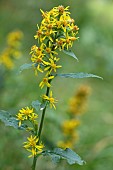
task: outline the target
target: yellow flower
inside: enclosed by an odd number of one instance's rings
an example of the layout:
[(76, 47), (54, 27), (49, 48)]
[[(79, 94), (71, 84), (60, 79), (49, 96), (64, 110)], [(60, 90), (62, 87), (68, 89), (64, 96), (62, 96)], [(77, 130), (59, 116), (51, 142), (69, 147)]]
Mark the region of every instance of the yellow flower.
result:
[(52, 93), (52, 91), (50, 91), (50, 96), (49, 97), (45, 95), (42, 96), (43, 99), (49, 101), (50, 105), (50, 108), (54, 107), (55, 110), (56, 108), (55, 103), (58, 101), (54, 99)]
[(19, 119), (19, 128), (21, 125), (23, 120), (25, 120), (24, 114), (20, 113), (19, 113), (16, 115), (17, 119), (18, 121)]
[(79, 29), (77, 25), (74, 25), (73, 27), (73, 31), (78, 31)]
[(42, 37), (43, 42), (46, 38), (48, 39), (52, 42), (53, 42), (53, 38), (52, 38), (51, 34), (55, 32), (51, 30), (52, 31), (47, 30), (44, 34), (43, 39)]
[[(46, 54), (43, 53), (44, 49), (44, 44), (42, 43), (40, 47), (38, 47), (35, 45), (31, 47), (31, 52), (29, 53), (34, 55), (33, 56), (35, 55), (36, 56), (40, 58), (41, 58)], [(31, 58), (32, 60), (32, 57)]]
[(35, 120), (38, 118), (38, 115), (34, 113), (33, 113), (29, 115), (29, 120), (36, 124), (37, 124), (39, 123)]
[(51, 10), (54, 12), (55, 16), (66, 14), (70, 14), (70, 12), (68, 12), (69, 8), (69, 7), (68, 5), (65, 9), (64, 6), (60, 5), (57, 7), (55, 7)]
[(78, 90), (74, 97), (72, 97), (69, 101), (69, 110), (70, 114), (71, 114), (75, 115), (80, 114), (84, 112), (86, 108), (86, 104), (87, 98), (90, 93), (91, 90), (89, 86), (81, 86)]
[(79, 138), (77, 131), (72, 132), (74, 133), (69, 134), (68, 133), (66, 137), (65, 135), (64, 141), (58, 141), (57, 146), (63, 148), (64, 149), (69, 148), (74, 149), (74, 147)]
[(48, 77), (44, 77), (42, 81), (40, 82), (39, 87), (41, 87), (41, 90), (46, 84), (47, 87), (51, 87), (50, 83), (47, 81), (53, 79), (54, 77), (55, 76), (50, 76)]
[(58, 53), (54, 50), (58, 47), (49, 41), (49, 45), (47, 47), (45, 44), (45, 52), (50, 55), (51, 58), (53, 58), (53, 55), (58, 55)]
[(80, 121), (75, 119), (71, 119), (71, 120), (64, 121), (62, 125), (62, 127), (64, 134), (69, 134), (73, 133), (75, 129), (80, 123)]
[(7, 69), (12, 69), (14, 66), (14, 60), (16, 57), (16, 59), (20, 57), (21, 55), (21, 53), (19, 49), (21, 44), (21, 40), (20, 42), (21, 38), (22, 40), (23, 34), (21, 31), (15, 31), (10, 33), (9, 33), (7, 37), (7, 45), (5, 49), (0, 55), (0, 64), (4, 65)]
[(35, 46), (37, 45), (32, 46), (30, 54), (32, 54), (31, 59), (31, 60), (34, 64), (33, 65), (35, 69), (37, 75), (37, 71), (39, 71), (43, 73), (44, 61), (44, 59), (43, 59), (45, 55), (44, 52), (45, 44), (42, 43), (40, 46), (40, 47)]
[(49, 75), (52, 71), (56, 72), (56, 69), (63, 67), (60, 65), (56, 65), (55, 61), (53, 60), (55, 59), (49, 58), (49, 62), (44, 62), (45, 66), (44, 72), (45, 71), (47, 71), (48, 69), (49, 73)]
[(23, 143), (26, 144), (23, 146), (27, 149), (30, 147), (36, 147), (37, 143), (39, 139), (35, 136), (33, 137), (32, 135), (26, 139), (29, 141)]
[(61, 39), (63, 43), (62, 48), (62, 49), (66, 48), (68, 50), (71, 46), (72, 48), (73, 42), (74, 41), (78, 39), (79, 38), (73, 37), (68, 35), (68, 32), (65, 38), (61, 38), (60, 41)]
[(42, 14), (43, 19), (44, 18), (48, 17), (48, 12), (44, 12), (41, 8), (40, 10)]
[(36, 40), (37, 38), (39, 43), (39, 41), (42, 42), (43, 35), (43, 31), (41, 27), (40, 29), (38, 25), (37, 24), (38, 29), (37, 33), (34, 37)]
[(20, 41), (23, 37), (23, 33), (20, 31), (14, 31), (10, 33), (9, 33), (7, 37), (7, 44), (10, 46), (16, 47), (20, 45)]
[(24, 115), (25, 119), (28, 119), (29, 117), (33, 112), (33, 108), (31, 109), (28, 107), (24, 108), (26, 109), (22, 108), (23, 109), (19, 110), (20, 113)]
[(33, 132), (34, 128), (32, 127), (28, 127), (27, 126), (26, 131), (31, 132)]
[(61, 15), (59, 21), (58, 19), (57, 24), (57, 25), (59, 29), (60, 27), (65, 34), (67, 30), (68, 31), (71, 26), (71, 25), (69, 21), (71, 20), (70, 16), (65, 14), (66, 15)]
[(44, 61), (42, 57), (38, 56), (32, 54), (32, 55), (31, 59), (34, 64), (33, 64), (37, 75), (37, 71), (41, 72), (42, 74), (43, 72)]
[(71, 141), (59, 141), (57, 144), (57, 146), (64, 149), (68, 148), (72, 148), (73, 144)]
[(31, 151), (31, 155), (28, 156), (31, 157), (35, 156), (40, 153), (41, 153), (44, 147), (45, 146), (41, 143), (38, 143), (39, 139), (37, 136), (32, 136), (31, 134), (31, 136), (27, 138), (27, 142), (24, 142), (24, 148), (28, 150), (30, 153)]
[(7, 50), (4, 50), (0, 56), (0, 64), (2, 64), (8, 69), (12, 69), (14, 67), (14, 63), (10, 56), (10, 49), (5, 49)]
[(37, 124), (36, 118), (37, 120), (38, 116), (36, 113), (33, 113), (33, 108), (31, 109), (28, 107), (27, 107), (25, 108), (20, 109), (18, 114), (16, 115), (17, 119), (18, 121), (19, 119), (19, 126), (21, 126), (22, 122), (23, 121), (28, 120), (32, 122), (33, 123)]

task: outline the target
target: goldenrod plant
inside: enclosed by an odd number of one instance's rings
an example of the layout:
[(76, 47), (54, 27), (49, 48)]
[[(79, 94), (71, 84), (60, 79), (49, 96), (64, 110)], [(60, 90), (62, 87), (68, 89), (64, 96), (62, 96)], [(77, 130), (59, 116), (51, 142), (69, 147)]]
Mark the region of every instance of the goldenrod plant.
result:
[[(40, 10), (42, 14), (42, 20), (40, 25), (36, 25), (38, 29), (34, 37), (37, 41), (37, 44), (32, 46), (30, 54), (31, 54), (31, 63), (25, 63), (20, 67), (20, 71), (23, 71), (24, 69), (33, 68), (36, 76), (40, 74), (42, 75), (42, 80), (39, 84), (40, 89), (46, 88), (45, 94), (42, 94), (40, 99), (32, 102), (30, 107), (26, 106), (19, 110), (15, 117), (13, 117), (5, 111), (0, 111), (0, 119), (7, 125), (12, 126), (19, 129), (26, 130), (29, 134), (26, 142), (23, 144), (25, 149), (30, 153), (29, 157), (33, 157), (32, 170), (35, 170), (37, 160), (40, 155), (46, 156), (50, 156), (53, 162), (57, 163), (61, 159), (66, 159), (69, 164), (76, 164), (83, 165), (84, 161), (75, 152), (68, 148), (64, 150), (60, 148), (55, 148), (52, 150), (47, 150), (46, 145), (41, 139), (42, 133), (42, 129), (44, 125), (44, 120), (47, 107), (49, 107), (52, 109), (56, 109), (56, 105), (58, 102), (54, 95), (52, 88), (51, 83), (56, 77), (73, 78), (95, 77), (100, 78), (100, 77), (92, 74), (84, 73), (68, 73), (64, 74), (60, 73), (58, 75), (58, 70), (60, 71), (62, 66), (60, 63), (59, 51), (61, 51), (77, 60), (78, 60), (74, 53), (70, 50), (73, 45), (74, 41), (78, 41), (78, 33), (79, 29), (74, 20), (70, 17), (69, 6), (65, 7), (61, 5), (57, 6), (59, 7), (54, 7), (49, 11), (44, 12), (43, 10)], [(38, 120), (38, 113), (42, 111), (40, 122)]]
[(77, 91), (74, 96), (69, 99), (69, 106), (68, 106), (69, 108), (67, 112), (68, 116), (69, 116), (68, 120), (64, 120), (61, 124), (61, 130), (63, 134), (63, 140), (59, 140), (57, 144), (57, 146), (63, 148), (63, 149), (68, 148), (74, 149), (75, 148), (75, 144), (78, 142), (79, 136), (78, 131), (78, 127), (81, 123), (80, 119), (82, 114), (84, 113), (86, 109), (87, 99), (91, 91), (91, 88), (89, 86), (83, 85), (82, 86), (81, 85)]
[(76, 93), (75, 96), (74, 95), (71, 99), (70, 97), (69, 104), (69, 111), (68, 109), (69, 114), (73, 117), (77, 117), (75, 116), (80, 115), (85, 112), (86, 106), (87, 98), (89, 95), (91, 91), (91, 88), (89, 86), (83, 85), (85, 86), (80, 86), (80, 87)]
[(7, 72), (12, 71), (15, 67), (15, 60), (19, 59), (22, 55), (21, 47), (22, 45), (23, 32), (19, 30), (14, 30), (16, 31), (12, 31), (8, 33), (6, 40), (6, 45), (5, 47), (0, 54), (0, 91), (2, 91), (5, 86), (6, 74)]
[(17, 31), (13, 31), (8, 34), (7, 38), (6, 47), (0, 55), (0, 65), (5, 67), (5, 68), (9, 70), (14, 68), (14, 60), (19, 58), (21, 55), (20, 47), (21, 45), (21, 41), (23, 37), (23, 35), (22, 31), (18, 30)]

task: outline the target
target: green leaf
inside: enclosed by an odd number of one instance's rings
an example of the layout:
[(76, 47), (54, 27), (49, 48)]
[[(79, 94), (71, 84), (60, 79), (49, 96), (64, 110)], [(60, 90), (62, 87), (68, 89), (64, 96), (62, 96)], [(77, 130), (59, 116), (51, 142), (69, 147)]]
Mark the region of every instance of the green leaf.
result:
[(49, 101), (44, 101), (40, 106), (40, 110), (42, 110), (47, 106), (48, 102)]
[(79, 72), (81, 73), (74, 73), (60, 74), (55, 75), (58, 76), (66, 78), (89, 78), (87, 77), (97, 78), (104, 79), (101, 77), (93, 74), (85, 73)]
[(11, 126), (17, 129), (21, 129), (22, 130), (26, 129), (26, 125), (21, 125), (19, 128), (18, 124), (18, 120), (14, 117), (8, 112), (3, 110), (0, 110), (0, 120), (5, 123), (6, 126)]
[(58, 163), (61, 159), (66, 159), (69, 164), (76, 164), (74, 163), (81, 165), (82, 165), (86, 162), (82, 160), (80, 156), (73, 151), (71, 149), (67, 148), (64, 150), (60, 148), (56, 148), (53, 150), (52, 151), (48, 150), (42, 152), (43, 156), (50, 156), (52, 160), (54, 163)]
[(31, 104), (33, 108), (34, 108), (38, 111), (40, 108), (41, 104), (37, 99), (36, 101), (32, 101), (32, 104)]
[(26, 63), (22, 65), (21, 64), (19, 71), (20, 73), (24, 70), (32, 68), (32, 63)]
[(44, 103), (39, 103), (41, 102), (37, 100), (36, 101), (32, 101), (31, 105), (33, 105), (31, 106), (37, 110), (37, 111), (42, 110), (46, 107), (47, 103), (47, 101), (42, 102)]
[(70, 50), (64, 49), (63, 52), (68, 55), (74, 58), (78, 61), (78, 59), (74, 53)]

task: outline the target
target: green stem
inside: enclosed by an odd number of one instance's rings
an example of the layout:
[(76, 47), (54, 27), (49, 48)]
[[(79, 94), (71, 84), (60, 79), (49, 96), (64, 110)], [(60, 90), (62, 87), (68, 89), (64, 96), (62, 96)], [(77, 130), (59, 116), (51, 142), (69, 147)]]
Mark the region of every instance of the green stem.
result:
[(37, 157), (35, 155), (33, 159), (32, 170), (35, 170), (37, 159)]
[[(33, 159), (32, 170), (35, 170), (36, 166), (37, 158), (35, 155)], [(38, 129), (37, 125), (34, 126), (35, 134), (36, 135), (37, 135), (37, 131)]]
[[(38, 135), (39, 139), (40, 142), (40, 138), (42, 130), (44, 120), (46, 108), (46, 105), (45, 108), (43, 110), (40, 124), (39, 129)], [(50, 95), (49, 94), (50, 87), (47, 87), (46, 96)], [(49, 82), (50, 84), (50, 81)]]
[[(45, 108), (43, 110), (40, 124), (38, 134), (38, 138), (39, 138), (38, 142), (39, 144), (40, 140), (43, 124), (45, 115), (46, 107), (45, 105)], [(35, 170), (36, 166), (37, 158), (35, 155), (33, 159), (32, 170)], [(49, 95), (50, 87), (47, 87), (46, 96), (48, 96)], [(37, 135), (37, 128), (35, 125), (35, 129)], [(49, 83), (52, 81), (50, 80), (47, 82)]]

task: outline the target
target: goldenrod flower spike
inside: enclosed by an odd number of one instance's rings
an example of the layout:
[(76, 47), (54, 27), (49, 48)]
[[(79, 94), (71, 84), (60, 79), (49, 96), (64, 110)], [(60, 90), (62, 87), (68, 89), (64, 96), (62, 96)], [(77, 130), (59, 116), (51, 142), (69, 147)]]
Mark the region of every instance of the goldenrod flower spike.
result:
[(13, 46), (14, 47), (15, 46), (16, 47), (20, 45), (20, 41), (23, 37), (23, 33), (20, 31), (14, 31), (10, 33), (9, 33), (7, 37), (7, 43), (9, 46)]
[(48, 75), (52, 73), (57, 71), (58, 68), (61, 68), (61, 66), (56, 64), (56, 63), (58, 60), (56, 59), (58, 54), (57, 49), (61, 51), (62, 50), (67, 50), (73, 46), (73, 42), (77, 40), (79, 38), (75, 36), (77, 35), (79, 28), (74, 24), (75, 20), (70, 17), (69, 6), (67, 7), (66, 8), (61, 5), (59, 6), (54, 8), (47, 12), (45, 12), (42, 10), (40, 10), (42, 14), (43, 18), (41, 22), (40, 26), (37, 26), (38, 28), (37, 34), (35, 35), (35, 39), (38, 39), (38, 43), (42, 44), (41, 45), (41, 47), (39, 48), (35, 46), (32, 47), (31, 52), (32, 55), (31, 60), (34, 64), (35, 72), (39, 71), (40, 72), (47, 72)]
[(67, 120), (63, 122), (62, 127), (64, 135), (65, 134), (72, 134), (73, 130), (75, 130), (75, 129), (80, 123), (80, 121), (76, 119), (70, 119), (72, 120)]
[[(77, 128), (80, 124), (80, 120), (78, 120), (78, 114), (79, 114), (83, 113), (84, 109), (84, 107), (86, 103), (87, 100), (86, 100), (89, 94), (91, 89), (90, 88), (89, 86), (84, 86), (84, 85), (80, 87), (77, 92), (74, 96), (75, 97), (72, 97), (69, 103), (69, 108), (68, 112), (70, 115), (70, 120), (66, 120), (62, 123), (61, 128), (64, 135), (64, 141), (62, 141), (62, 140), (57, 143), (58, 147), (64, 148), (64, 149), (68, 147), (73, 148), (75, 147), (75, 143), (78, 141), (79, 137), (79, 135), (77, 131)], [(76, 117), (77, 115), (77, 119)]]
[(69, 101), (69, 110), (70, 114), (74, 116), (74, 115), (78, 115), (84, 112), (86, 108), (86, 104), (87, 98), (90, 93), (91, 90), (89, 86), (81, 86), (78, 90), (74, 97), (72, 97)]
[(14, 68), (14, 59), (16, 59), (20, 57), (21, 55), (20, 47), (21, 43), (21, 40), (23, 36), (23, 33), (20, 31), (14, 31), (10, 33), (9, 33), (7, 37), (7, 44), (5, 50), (3, 50), (3, 51), (0, 55), (0, 64), (4, 65), (7, 69), (11, 69)]
[(68, 148), (72, 148), (73, 144), (71, 141), (59, 141), (57, 145), (59, 147), (64, 149)]

